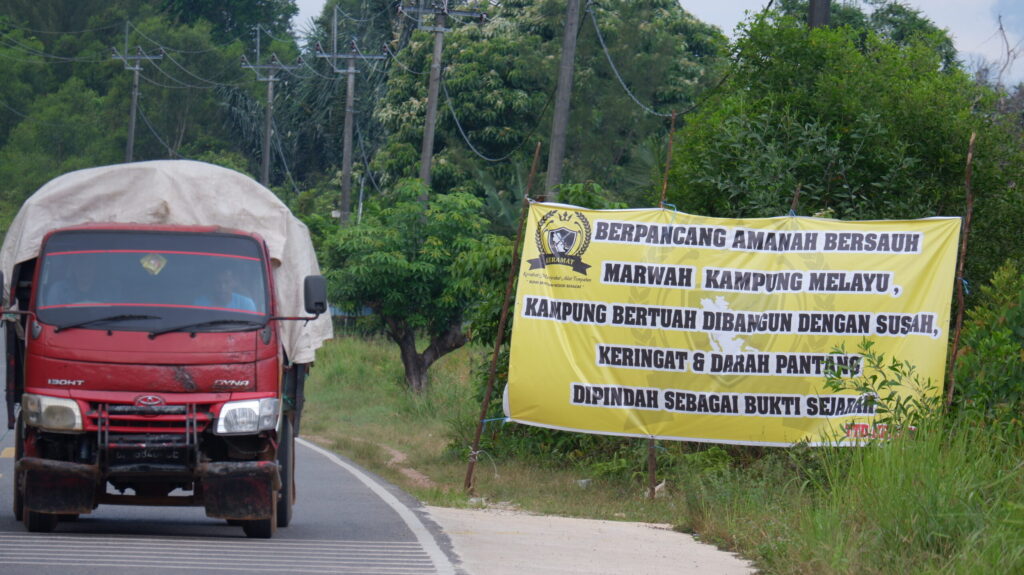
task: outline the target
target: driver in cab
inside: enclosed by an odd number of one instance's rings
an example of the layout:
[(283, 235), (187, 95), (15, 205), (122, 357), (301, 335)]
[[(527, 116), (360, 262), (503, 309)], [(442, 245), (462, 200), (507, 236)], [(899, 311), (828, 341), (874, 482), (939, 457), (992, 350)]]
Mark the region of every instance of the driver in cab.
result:
[(199, 296), (195, 302), (196, 306), (227, 308), (248, 311), (256, 311), (257, 309), (253, 299), (237, 292), (237, 281), (231, 268), (223, 268), (216, 273), (209, 293)]

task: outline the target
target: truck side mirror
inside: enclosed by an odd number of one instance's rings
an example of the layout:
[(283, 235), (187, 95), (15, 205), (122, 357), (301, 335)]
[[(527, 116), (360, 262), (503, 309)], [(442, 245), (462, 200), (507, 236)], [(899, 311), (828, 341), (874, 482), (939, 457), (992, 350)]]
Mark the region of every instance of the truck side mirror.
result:
[(311, 275), (304, 278), (304, 298), (305, 312), (318, 315), (326, 312), (328, 308), (327, 297), (327, 281), (322, 275)]

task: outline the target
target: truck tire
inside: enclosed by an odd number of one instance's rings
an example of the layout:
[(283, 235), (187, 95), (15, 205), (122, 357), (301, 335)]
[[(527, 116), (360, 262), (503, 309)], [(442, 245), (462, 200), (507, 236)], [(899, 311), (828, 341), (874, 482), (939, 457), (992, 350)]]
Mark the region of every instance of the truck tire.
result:
[[(15, 472), (13, 484), (13, 512), (14, 516), (17, 521), (23, 521), (24, 506), (19, 473)], [(15, 426), (15, 436), (14, 440), (15, 446), (15, 455), (14, 457), (15, 469), (18, 462), (23, 456), (23, 430), (22, 416), (19, 412)]]
[(58, 514), (52, 514), (35, 512), (24, 508), (23, 513), (23, 522), (26, 528), (30, 532), (50, 532), (54, 530), (58, 523)]
[(281, 487), (277, 504), (277, 527), (287, 527), (292, 519), (295, 496), (295, 457), (294, 434), (290, 419), (286, 415), (282, 421), (282, 427), (278, 443), (278, 451), (277, 455), (281, 479)]
[(265, 519), (251, 520), (242, 520), (242, 527), (245, 534), (248, 538), (263, 538), (268, 539), (272, 537), (276, 530), (277, 526), (277, 505), (271, 505), (272, 513), (271, 517)]

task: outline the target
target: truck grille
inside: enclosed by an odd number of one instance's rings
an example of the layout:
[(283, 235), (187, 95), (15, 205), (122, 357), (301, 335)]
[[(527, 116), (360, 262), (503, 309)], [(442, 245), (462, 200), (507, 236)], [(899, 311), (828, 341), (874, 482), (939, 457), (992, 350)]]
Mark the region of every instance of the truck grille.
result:
[(108, 432), (136, 434), (152, 433), (167, 434), (183, 434), (196, 431), (203, 432), (213, 419), (210, 409), (211, 405), (195, 404), (144, 406), (93, 403), (86, 414), (84, 424), (87, 431), (99, 430), (102, 422)]
[(93, 403), (86, 414), (86, 429), (97, 431), (98, 445), (104, 461), (111, 466), (118, 466), (155, 463), (187, 467), (198, 462), (199, 435), (213, 420), (209, 405), (185, 404), (145, 406), (121, 404)]

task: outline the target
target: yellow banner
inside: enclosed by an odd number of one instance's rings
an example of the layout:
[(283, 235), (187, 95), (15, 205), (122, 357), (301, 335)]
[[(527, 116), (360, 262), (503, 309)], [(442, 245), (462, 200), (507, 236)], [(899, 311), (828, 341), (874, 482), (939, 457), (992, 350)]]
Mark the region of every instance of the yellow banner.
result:
[(934, 394), (941, 394), (946, 355), (950, 305), (960, 218), (854, 222), (798, 217), (739, 220), (700, 217), (667, 210), (589, 210), (566, 205), (535, 203), (530, 208), (519, 275), (505, 410), (510, 420), (545, 427), (593, 433), (721, 443), (786, 446), (803, 440), (813, 445), (874, 436), (875, 405), (853, 392), (834, 392), (825, 385), (827, 374), (841, 368), (863, 374), (862, 339), (874, 341), (873, 351), (914, 364), (922, 381), (931, 379)]

